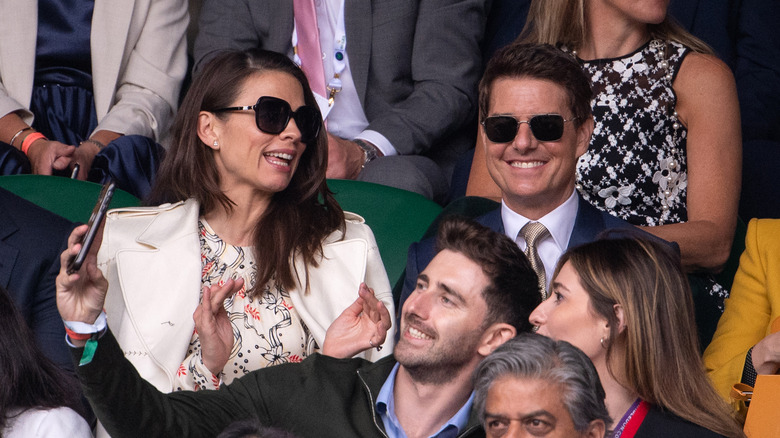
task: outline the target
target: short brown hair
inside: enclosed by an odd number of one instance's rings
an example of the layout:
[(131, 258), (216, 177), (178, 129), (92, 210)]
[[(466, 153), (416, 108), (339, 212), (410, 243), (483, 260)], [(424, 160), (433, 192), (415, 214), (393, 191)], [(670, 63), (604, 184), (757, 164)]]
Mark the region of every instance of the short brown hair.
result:
[(538, 278), (529, 261), (514, 241), (503, 235), (473, 221), (460, 217), (452, 216), (443, 220), (438, 229), (437, 242), (437, 251), (448, 250), (462, 254), (480, 266), (491, 282), (481, 293), (487, 305), (488, 311), (484, 326), (499, 322), (505, 322), (515, 327), (518, 333), (529, 332), (532, 326), (529, 321), (530, 313), (542, 302), (538, 287)]
[(588, 79), (583, 72), (579, 64), (569, 55), (550, 45), (544, 44), (523, 44), (513, 43), (497, 51), (488, 63), (484, 74), (479, 84), (479, 109), (480, 121), (484, 120), (488, 115), (493, 83), (498, 80), (504, 78), (529, 78), (550, 81), (563, 88), (568, 96), (569, 106), (573, 116), (576, 117), (575, 126), (580, 127), (591, 115), (591, 104), (592, 92)]

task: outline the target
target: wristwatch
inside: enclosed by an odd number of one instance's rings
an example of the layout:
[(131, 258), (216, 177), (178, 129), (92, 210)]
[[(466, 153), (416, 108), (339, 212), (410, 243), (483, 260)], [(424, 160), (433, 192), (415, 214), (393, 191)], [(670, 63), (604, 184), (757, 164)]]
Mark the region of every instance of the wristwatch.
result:
[(360, 139), (355, 139), (354, 142), (363, 150), (364, 154), (364, 162), (361, 168), (365, 168), (367, 164), (378, 157), (378, 153), (377, 152), (378, 148), (372, 144)]

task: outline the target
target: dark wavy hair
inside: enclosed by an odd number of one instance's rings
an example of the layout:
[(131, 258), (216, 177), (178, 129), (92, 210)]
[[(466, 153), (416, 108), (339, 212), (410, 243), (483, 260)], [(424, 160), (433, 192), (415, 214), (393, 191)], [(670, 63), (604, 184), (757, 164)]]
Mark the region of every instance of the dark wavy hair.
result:
[(34, 340), (34, 335), (6, 290), (0, 285), (0, 326), (4, 328), (0, 341), (0, 403), (0, 437), (7, 422), (10, 409), (21, 409), (46, 408), (69, 407), (83, 416), (84, 412), (78, 393), (78, 383), (75, 377), (66, 373), (59, 368), (42, 353)]
[[(152, 205), (195, 198), (200, 204), (202, 214), (217, 208), (231, 210), (234, 204), (220, 189), (220, 178), (211, 149), (202, 142), (197, 133), (199, 112), (231, 106), (249, 77), (271, 71), (286, 73), (295, 78), (302, 86), (305, 105), (318, 108), (304, 73), (290, 59), (278, 53), (256, 49), (241, 51), (225, 51), (211, 59), (196, 76), (178, 112), (172, 128), (173, 141), (162, 163), (154, 186), (146, 204)], [(327, 134), (323, 128), (317, 138), (307, 144), (294, 175), (286, 189), (274, 194), (269, 206), (255, 227), (253, 235), (254, 250), (257, 261), (257, 280), (250, 294), (255, 295), (275, 275), (278, 282), (288, 289), (293, 287), (297, 276), (292, 260), (295, 255), (301, 256), (307, 267), (317, 265), (317, 259), (322, 253), (322, 240), (336, 230), (344, 230), (344, 214), (326, 185), (325, 177), (327, 162)], [(227, 114), (215, 113), (216, 117), (225, 118)], [(308, 279), (305, 287), (308, 292)]]
[(527, 258), (514, 241), (474, 221), (459, 216), (451, 216), (444, 219), (439, 226), (436, 244), (438, 251), (449, 250), (462, 254), (480, 266), (491, 283), (481, 292), (488, 310), (483, 328), (500, 321), (514, 326), (518, 333), (530, 332), (532, 326), (529, 321), (530, 313), (542, 302), (538, 287), (538, 277)]
[(487, 64), (486, 69), (479, 84), (479, 114), (480, 120), (484, 120), (488, 115), (493, 85), (497, 80), (505, 78), (529, 78), (549, 81), (563, 88), (568, 98), (568, 105), (575, 119), (573, 124), (578, 127), (591, 117), (591, 104), (592, 92), (588, 78), (582, 71), (581, 67), (571, 56), (548, 44), (529, 44), (513, 43), (497, 51)]

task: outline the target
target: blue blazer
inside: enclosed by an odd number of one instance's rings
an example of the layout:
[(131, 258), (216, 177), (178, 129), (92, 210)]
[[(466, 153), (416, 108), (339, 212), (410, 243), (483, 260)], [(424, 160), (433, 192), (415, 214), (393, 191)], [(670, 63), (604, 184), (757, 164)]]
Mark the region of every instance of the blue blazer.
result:
[[(600, 233), (610, 229), (624, 229), (650, 238), (659, 239), (641, 230), (627, 222), (597, 209), (578, 195), (579, 203), (576, 217), (569, 243), (569, 248), (596, 240)], [(436, 254), (435, 247), (435, 238), (431, 237), (410, 245), (402, 290), (397, 308), (397, 312), (399, 316), (404, 302), (415, 288), (417, 277), (424, 269)], [(479, 223), (500, 233), (504, 234), (504, 228), (501, 216), (501, 209), (499, 208), (475, 219)]]
[(66, 249), (67, 239), (74, 224), (67, 220), (29, 202), (0, 187), (0, 285), (6, 288), (35, 335), (39, 347), (46, 356), (62, 368), (73, 371), (73, 367), (65, 340), (64, 325), (56, 307), (55, 286), (55, 279), (60, 269), (59, 255)]

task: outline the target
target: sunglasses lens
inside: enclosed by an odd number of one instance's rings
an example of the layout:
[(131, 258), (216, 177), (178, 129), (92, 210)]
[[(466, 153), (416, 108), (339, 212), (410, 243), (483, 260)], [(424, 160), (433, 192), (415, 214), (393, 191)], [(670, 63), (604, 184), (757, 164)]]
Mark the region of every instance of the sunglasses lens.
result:
[(484, 119), (484, 124), (485, 132), (489, 140), (495, 143), (507, 143), (512, 141), (515, 137), (517, 133), (519, 124), (515, 118), (508, 116), (492, 116)]
[(531, 118), (529, 122), (534, 137), (540, 141), (557, 141), (562, 137), (564, 129), (564, 120), (562, 116), (554, 114), (550, 114), (546, 115), (538, 115)]
[(294, 118), (299, 130), (301, 133), (302, 141), (305, 143), (312, 141), (316, 138), (322, 125), (322, 119), (318, 110), (308, 106), (302, 106), (294, 114)]
[(266, 96), (259, 99), (255, 107), (255, 115), (257, 127), (262, 131), (271, 134), (279, 134), (284, 130), (289, 120), (291, 113), (291, 109), (288, 103), (283, 100)]
[(306, 106), (302, 106), (295, 112), (292, 111), (289, 105), (286, 101), (272, 97), (264, 96), (259, 99), (255, 107), (257, 127), (262, 131), (271, 134), (279, 134), (287, 127), (290, 117), (294, 118), (296, 124), (301, 134), (302, 141), (306, 143), (315, 139), (319, 132), (322, 122), (321, 116), (316, 109)]

